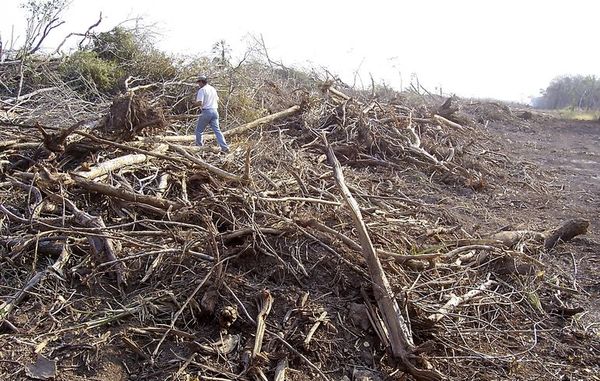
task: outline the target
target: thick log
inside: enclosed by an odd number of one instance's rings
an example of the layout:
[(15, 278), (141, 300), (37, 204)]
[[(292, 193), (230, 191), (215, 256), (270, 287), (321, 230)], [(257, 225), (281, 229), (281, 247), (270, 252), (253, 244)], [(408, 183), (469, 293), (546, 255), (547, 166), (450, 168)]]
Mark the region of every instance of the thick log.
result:
[(545, 250), (549, 250), (553, 248), (560, 242), (566, 242), (578, 235), (587, 233), (587, 229), (589, 226), (589, 221), (584, 219), (579, 218), (567, 221), (562, 226), (557, 229), (548, 233), (544, 243)]
[(154, 196), (135, 193), (127, 190), (96, 182), (77, 176), (71, 176), (75, 183), (75, 184), (89, 191), (100, 193), (110, 197), (115, 197), (127, 201), (145, 204), (165, 210), (176, 210), (184, 206), (180, 203)]
[[(99, 164), (88, 171), (77, 171), (75, 174), (86, 179), (91, 180), (122, 168), (137, 164), (143, 163), (153, 158), (153, 155), (139, 154), (131, 154), (112, 159)], [(169, 147), (165, 144), (162, 144), (152, 150), (152, 153), (157, 154), (163, 154), (168, 151)]]
[(578, 235), (585, 234), (589, 226), (589, 221), (584, 219), (579, 218), (567, 221), (557, 229), (543, 232), (539, 232), (527, 230), (503, 231), (488, 236), (489, 239), (497, 241), (510, 248), (520, 243), (531, 240), (535, 242), (544, 243), (544, 247), (547, 251), (553, 248), (560, 242), (566, 242)]
[(539, 242), (543, 241), (545, 237), (544, 233), (526, 230), (517, 230), (513, 231), (502, 231), (491, 235), (486, 237), (491, 240), (496, 241), (509, 248), (513, 247), (519, 243), (532, 240), (533, 241)]
[(101, 163), (87, 171), (78, 171), (74, 173), (83, 178), (90, 180), (106, 175), (114, 171), (128, 166), (142, 163), (148, 160), (149, 156), (142, 154), (133, 154), (129, 155), (123, 156)]
[(443, 124), (456, 129), (463, 129), (463, 126), (444, 117), (436, 114), (437, 115), (433, 115), (432, 119), (436, 121), (441, 124)]

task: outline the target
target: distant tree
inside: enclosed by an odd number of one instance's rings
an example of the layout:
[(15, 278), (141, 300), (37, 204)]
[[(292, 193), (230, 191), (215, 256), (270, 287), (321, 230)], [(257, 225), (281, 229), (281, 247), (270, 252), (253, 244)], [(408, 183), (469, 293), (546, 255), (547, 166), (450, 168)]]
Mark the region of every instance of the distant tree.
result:
[(572, 108), (576, 108), (588, 110), (595, 110), (600, 109), (600, 79), (593, 75), (578, 75), (574, 76), (564, 76), (558, 77), (551, 81), (547, 88), (541, 91), (541, 96), (534, 100), (534, 106), (540, 108), (553, 109)]
[(224, 39), (218, 41), (213, 45), (212, 49), (212, 53), (216, 56), (215, 58), (217, 63), (224, 67), (225, 66), (229, 65), (231, 54), (231, 49), (229, 45)]

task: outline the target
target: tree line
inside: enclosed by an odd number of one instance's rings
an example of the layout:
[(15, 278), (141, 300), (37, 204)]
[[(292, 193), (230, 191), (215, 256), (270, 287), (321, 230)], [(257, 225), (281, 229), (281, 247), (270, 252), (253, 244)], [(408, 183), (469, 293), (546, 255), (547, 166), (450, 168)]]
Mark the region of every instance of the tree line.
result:
[(600, 79), (593, 75), (573, 75), (571, 76), (564, 76), (558, 77), (551, 81), (547, 88), (542, 90), (540, 97), (534, 98), (533, 102), (533, 106), (537, 108), (550, 109), (578, 108), (584, 110), (600, 110)]

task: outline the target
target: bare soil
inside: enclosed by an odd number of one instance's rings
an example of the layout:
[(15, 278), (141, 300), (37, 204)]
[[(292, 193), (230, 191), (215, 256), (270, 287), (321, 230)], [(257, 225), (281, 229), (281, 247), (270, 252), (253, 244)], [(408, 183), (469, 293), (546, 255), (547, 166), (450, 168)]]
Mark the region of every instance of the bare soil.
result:
[[(582, 318), (591, 327), (596, 327), (595, 334), (600, 333), (600, 282), (599, 278), (600, 270), (600, 122), (595, 122), (559, 119), (538, 114), (530, 123), (509, 123), (493, 122), (488, 124), (488, 130), (491, 135), (495, 135), (504, 146), (505, 153), (515, 160), (527, 163), (542, 170), (547, 182), (545, 187), (552, 196), (543, 204), (533, 206), (522, 213), (510, 213), (510, 219), (521, 225), (533, 228), (557, 221), (582, 217), (590, 221), (588, 234), (575, 239), (571, 242), (558, 248), (554, 257), (547, 258), (555, 265), (572, 272), (574, 282), (582, 291), (578, 300), (587, 312)], [(524, 184), (524, 193), (530, 193), (529, 185)]]

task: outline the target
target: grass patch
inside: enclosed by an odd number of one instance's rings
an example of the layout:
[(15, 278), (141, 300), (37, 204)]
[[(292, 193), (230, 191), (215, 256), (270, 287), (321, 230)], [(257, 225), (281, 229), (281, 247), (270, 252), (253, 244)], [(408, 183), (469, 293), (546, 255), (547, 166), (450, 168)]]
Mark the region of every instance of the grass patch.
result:
[(574, 109), (564, 109), (556, 111), (560, 118), (572, 120), (591, 121), (596, 121), (600, 120), (600, 111), (589, 111)]

